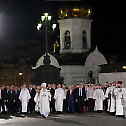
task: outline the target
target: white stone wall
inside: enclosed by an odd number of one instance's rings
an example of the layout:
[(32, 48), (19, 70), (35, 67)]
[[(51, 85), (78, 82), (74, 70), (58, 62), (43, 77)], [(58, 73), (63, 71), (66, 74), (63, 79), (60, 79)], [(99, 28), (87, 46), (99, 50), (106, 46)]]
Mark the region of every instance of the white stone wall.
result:
[(61, 70), (60, 75), (64, 77), (65, 78), (64, 82), (69, 88), (70, 85), (80, 83), (84, 81), (83, 79), (85, 72), (84, 74), (85, 70), (85, 66), (77, 65), (64, 65), (59, 67), (61, 67)]
[[(93, 21), (89, 19), (75, 18), (72, 18), (68, 19), (58, 20), (60, 32), (60, 53), (65, 53), (69, 52), (74, 53), (79, 53), (86, 52), (90, 49), (91, 45), (91, 21)], [(65, 32), (66, 30), (70, 31), (71, 43), (71, 49), (64, 49), (65, 36)], [(84, 30), (86, 31), (87, 43), (87, 49), (83, 49), (82, 46), (82, 31)]]
[[(89, 71), (92, 71), (93, 72), (93, 76), (94, 78), (98, 78), (99, 73), (98, 75), (99, 71), (99, 66), (97, 65), (107, 64), (107, 62), (104, 56), (98, 51), (97, 47), (96, 45), (96, 49), (92, 52), (90, 53), (86, 60), (85, 65), (85, 76), (89, 77), (88, 76)], [(98, 83), (98, 80), (97, 81)]]
[(123, 82), (124, 87), (126, 87), (126, 72), (117, 72), (116, 74), (114, 73), (99, 73), (99, 79), (100, 85), (101, 83), (104, 87), (106, 82), (112, 83), (111, 82), (115, 81), (115, 79), (116, 77), (117, 80), (116, 81), (118, 81), (122, 80)]

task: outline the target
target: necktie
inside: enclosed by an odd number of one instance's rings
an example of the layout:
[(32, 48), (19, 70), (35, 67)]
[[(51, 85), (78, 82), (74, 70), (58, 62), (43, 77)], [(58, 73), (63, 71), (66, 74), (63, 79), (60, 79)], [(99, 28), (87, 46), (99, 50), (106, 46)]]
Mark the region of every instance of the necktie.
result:
[(72, 90), (70, 90), (70, 96), (72, 94)]

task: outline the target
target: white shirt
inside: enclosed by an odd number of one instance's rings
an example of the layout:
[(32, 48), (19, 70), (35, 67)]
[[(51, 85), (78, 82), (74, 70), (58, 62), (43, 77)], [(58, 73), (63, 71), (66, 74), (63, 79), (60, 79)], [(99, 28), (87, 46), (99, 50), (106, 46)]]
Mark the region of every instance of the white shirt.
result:
[(72, 90), (70, 90), (70, 96), (72, 94)]
[(79, 88), (79, 96), (82, 96), (82, 88)]

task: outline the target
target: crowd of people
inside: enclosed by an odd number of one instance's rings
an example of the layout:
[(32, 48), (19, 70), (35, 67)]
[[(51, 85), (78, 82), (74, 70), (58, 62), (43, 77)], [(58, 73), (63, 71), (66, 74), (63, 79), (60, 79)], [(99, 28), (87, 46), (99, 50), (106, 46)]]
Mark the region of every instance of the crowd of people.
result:
[(86, 111), (90, 112), (92, 111), (101, 113), (103, 110), (110, 113), (112, 115), (120, 116), (125, 117), (126, 112), (125, 108), (126, 102), (126, 88), (123, 87), (122, 82), (123, 81), (116, 81), (112, 83), (109, 83), (107, 81), (105, 87), (99, 84), (98, 85), (90, 83), (85, 85), (81, 83), (79, 84), (69, 86), (69, 88), (64, 84), (57, 84), (59, 85), (42, 83), (41, 86), (32, 85), (32, 84), (28, 85), (24, 84), (20, 87), (19, 88), (12, 85), (11, 87), (7, 86), (5, 87), (4, 85), (0, 86), (0, 103), (1, 109), (0, 107), (0, 112), (4, 114), (8, 112), (12, 114), (15, 113), (27, 114), (28, 113), (38, 113), (43, 116), (41, 117), (46, 117), (52, 113), (57, 113), (59, 114), (63, 112), (75, 113), (73, 112), (83, 113)]

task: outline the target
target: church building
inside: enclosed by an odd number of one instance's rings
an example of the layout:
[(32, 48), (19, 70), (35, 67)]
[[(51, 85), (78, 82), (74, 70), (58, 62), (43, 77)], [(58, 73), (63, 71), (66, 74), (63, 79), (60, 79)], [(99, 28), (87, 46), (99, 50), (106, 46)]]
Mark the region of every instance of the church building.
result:
[[(64, 78), (64, 83), (68, 86), (73, 84), (84, 83), (89, 83), (89, 76), (88, 74), (91, 70), (93, 74), (94, 83), (98, 83), (99, 81), (99, 65), (107, 64), (107, 62), (104, 56), (99, 52), (97, 46), (91, 53), (91, 25), (92, 19), (91, 21), (90, 17), (92, 13), (92, 8), (87, 3), (83, 3), (81, 4), (77, 2), (69, 2), (65, 3), (64, 1), (64, 3), (60, 8), (58, 12), (58, 13), (60, 20), (58, 20), (60, 32), (60, 58), (56, 59), (53, 55), (49, 54), (51, 62), (50, 64), (58, 68), (61, 68), (60, 75), (60, 76)], [(35, 69), (37, 68), (44, 64), (43, 62), (44, 60), (44, 54), (37, 62), (35, 67), (32, 68)]]

